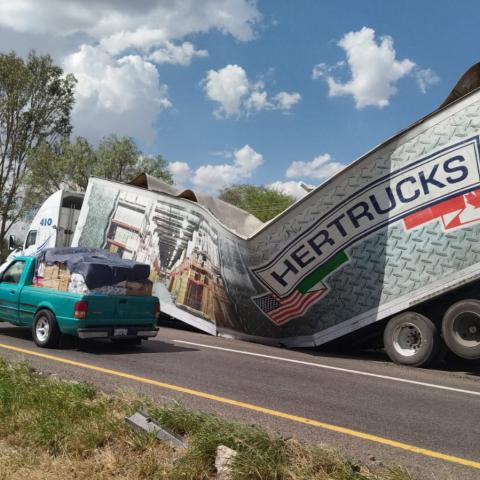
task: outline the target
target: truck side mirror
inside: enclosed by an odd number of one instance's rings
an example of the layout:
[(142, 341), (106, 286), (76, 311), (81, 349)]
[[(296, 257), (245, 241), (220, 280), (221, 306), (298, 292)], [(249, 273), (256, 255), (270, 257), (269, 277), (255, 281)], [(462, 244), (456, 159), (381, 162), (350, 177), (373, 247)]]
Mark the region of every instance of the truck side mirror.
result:
[(10, 235), (9, 237), (8, 244), (8, 249), (11, 251), (15, 249), (15, 237), (14, 235)]

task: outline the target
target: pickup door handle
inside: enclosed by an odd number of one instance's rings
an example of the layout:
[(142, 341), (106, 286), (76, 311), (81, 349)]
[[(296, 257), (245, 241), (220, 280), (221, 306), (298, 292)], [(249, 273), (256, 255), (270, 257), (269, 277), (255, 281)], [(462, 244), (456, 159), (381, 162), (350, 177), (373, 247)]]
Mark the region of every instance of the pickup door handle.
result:
[(13, 290), (13, 289), (8, 292), (11, 294), (15, 294), (16, 292), (16, 290)]

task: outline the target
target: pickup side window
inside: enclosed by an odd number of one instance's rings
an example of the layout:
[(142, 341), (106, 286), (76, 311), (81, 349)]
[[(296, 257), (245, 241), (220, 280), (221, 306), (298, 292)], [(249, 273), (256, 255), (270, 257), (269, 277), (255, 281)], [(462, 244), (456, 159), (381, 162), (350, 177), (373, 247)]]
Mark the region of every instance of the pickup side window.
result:
[(25, 261), (19, 260), (11, 264), (4, 272), (2, 276), (0, 281), (3, 283), (17, 284), (19, 282), (25, 266)]
[(23, 248), (27, 248), (32, 245), (35, 245), (37, 236), (37, 232), (38, 231), (34, 230), (28, 233), (25, 243), (25, 247)]

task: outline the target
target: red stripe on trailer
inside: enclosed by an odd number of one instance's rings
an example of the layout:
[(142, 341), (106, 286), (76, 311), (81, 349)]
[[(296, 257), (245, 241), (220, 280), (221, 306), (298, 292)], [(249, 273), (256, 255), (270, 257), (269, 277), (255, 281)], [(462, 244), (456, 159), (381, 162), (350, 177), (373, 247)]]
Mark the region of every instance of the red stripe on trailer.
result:
[(404, 218), (404, 224), (406, 229), (408, 230), (424, 224), (431, 221), (439, 218), (446, 214), (464, 209), (466, 205), (465, 206), (464, 194), (458, 196), (414, 213)]

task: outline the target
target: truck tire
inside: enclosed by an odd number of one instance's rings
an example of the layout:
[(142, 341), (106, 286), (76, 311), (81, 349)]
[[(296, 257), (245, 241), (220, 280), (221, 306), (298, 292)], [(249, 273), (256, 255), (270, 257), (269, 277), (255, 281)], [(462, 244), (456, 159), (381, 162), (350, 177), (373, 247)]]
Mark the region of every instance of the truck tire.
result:
[(466, 299), (458, 302), (451, 306), (445, 313), (442, 322), (442, 334), (445, 342), (452, 352), (461, 357), (467, 359), (476, 359), (480, 358), (480, 300)]
[(437, 354), (440, 350), (441, 340), (436, 327), (432, 321), (426, 317), (416, 312), (404, 312), (391, 318), (386, 325), (384, 332), (384, 346), (387, 354), (394, 363), (418, 367), (423, 367), (432, 363), (436, 358)]
[(33, 339), (37, 346), (45, 348), (54, 348), (58, 347), (60, 341), (61, 335), (55, 316), (50, 310), (44, 309), (38, 311), (34, 317), (32, 331)]

